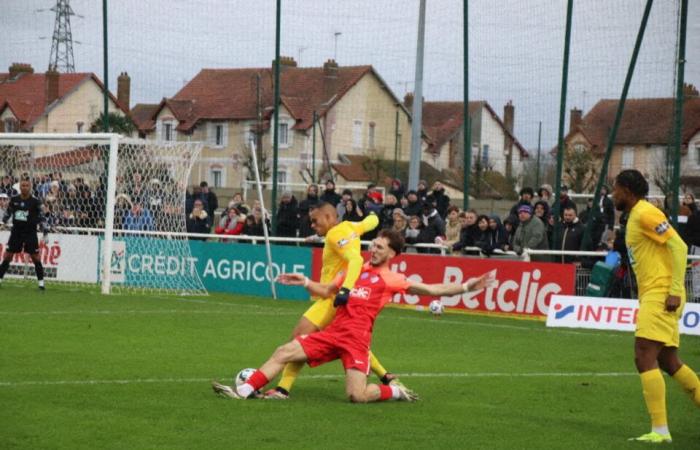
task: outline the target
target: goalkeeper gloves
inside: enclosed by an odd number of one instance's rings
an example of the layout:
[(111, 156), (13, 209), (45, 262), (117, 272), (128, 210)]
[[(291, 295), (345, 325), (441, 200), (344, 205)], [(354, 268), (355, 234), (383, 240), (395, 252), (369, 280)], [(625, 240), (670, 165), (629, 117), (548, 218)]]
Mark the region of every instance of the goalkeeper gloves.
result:
[(334, 303), (334, 307), (337, 307), (342, 306), (347, 304), (349, 299), (350, 291), (348, 288), (341, 288), (338, 292), (335, 297)]

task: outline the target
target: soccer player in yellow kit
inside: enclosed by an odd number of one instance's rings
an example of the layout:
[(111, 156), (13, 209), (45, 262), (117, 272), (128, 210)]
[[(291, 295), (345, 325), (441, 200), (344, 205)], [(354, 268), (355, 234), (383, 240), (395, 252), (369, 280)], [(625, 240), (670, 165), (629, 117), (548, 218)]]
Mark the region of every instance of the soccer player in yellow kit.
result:
[(700, 407), (700, 381), (695, 372), (681, 361), (678, 356), (679, 338), (679, 324), (686, 297), (684, 284), (687, 256), (687, 247), (676, 231), (670, 226), (664, 214), (657, 208), (645, 200), (649, 187), (643, 175), (638, 170), (623, 170), (616, 178), (613, 194), (614, 203), (618, 210), (629, 212), (625, 238), (630, 262), (635, 274), (638, 286), (639, 310), (635, 334), (635, 361), (641, 380), (644, 399), (651, 418), (652, 428), (651, 432), (630, 440), (652, 443), (672, 442), (668, 426), (665, 399), (665, 383), (660, 368), (674, 378), (690, 396), (696, 405)]
[[(318, 236), (325, 236), (320, 283), (331, 283), (342, 270), (348, 274), (335, 298), (318, 298), (304, 314), (292, 332), (292, 339), (298, 336), (320, 331), (330, 324), (335, 316), (336, 307), (346, 303), (350, 292), (358, 278), (364, 263), (361, 253), (360, 235), (377, 228), (379, 222), (378, 217), (372, 213), (360, 222), (344, 221), (338, 224), (337, 209), (328, 203), (322, 203), (310, 212), (311, 225)], [(277, 387), (266, 393), (266, 398), (279, 399), (286, 399), (297, 376), (303, 366), (303, 363), (288, 363), (285, 367)], [(393, 378), (370, 351), (370, 365), (373, 372), (387, 385)]]

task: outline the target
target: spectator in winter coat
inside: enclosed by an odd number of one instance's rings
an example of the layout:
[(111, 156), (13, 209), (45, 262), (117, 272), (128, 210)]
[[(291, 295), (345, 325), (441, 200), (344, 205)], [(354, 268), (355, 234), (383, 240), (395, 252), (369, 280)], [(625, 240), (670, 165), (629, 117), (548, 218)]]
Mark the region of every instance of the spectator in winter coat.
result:
[[(186, 223), (186, 228), (188, 233), (196, 233), (207, 234), (210, 232), (211, 224), (211, 219), (208, 213), (204, 208), (203, 202), (197, 198), (194, 203), (192, 211), (188, 217)], [(205, 237), (190, 238), (196, 240), (206, 240)]]
[(380, 225), (376, 229), (383, 228), (391, 228), (393, 224), (393, 211), (397, 208), (398, 204), (397, 199), (393, 194), (387, 194), (384, 200), (384, 204), (378, 215), (380, 220)]
[(353, 192), (349, 189), (344, 189), (342, 193), (341, 199), (339, 203), (337, 204), (336, 209), (338, 217), (342, 222), (342, 218), (346, 212), (345, 205), (348, 200), (353, 198)]
[(473, 247), (478, 236), (477, 217), (476, 211), (472, 210), (464, 211), (459, 216), (462, 228), (461, 228), (459, 241), (452, 246), (453, 252), (464, 251), (464, 247)]
[[(440, 216), (438, 212), (434, 207), (431, 202), (427, 201), (423, 205), (421, 220), (422, 220), (423, 227), (419, 235), (419, 240), (421, 243), (436, 244), (441, 244), (445, 237), (445, 225), (443, 220)], [(438, 249), (420, 249), (425, 253), (440, 253)]]
[(242, 235), (255, 236), (264, 236), (264, 231), (265, 221), (263, 220), (263, 216), (262, 209), (253, 207), (252, 214), (250, 214), (245, 218), (245, 222), (243, 228)]
[(299, 218), (299, 237), (307, 237), (315, 234), (311, 227), (309, 211), (320, 203), (318, 196), (318, 187), (312, 184), (307, 186), (307, 198), (301, 201), (298, 208)]
[(416, 193), (417, 193), (419, 203), (420, 202), (424, 202), (428, 195), (428, 188), (427, 190), (428, 185), (427, 181), (423, 180), (419, 180)]
[(684, 230), (683, 237), (690, 250), (692, 246), (700, 247), (700, 212), (695, 202), (695, 198), (691, 193), (687, 193), (684, 197), (683, 204), (688, 210), (687, 222)]
[(433, 186), (432, 191), (430, 195), (434, 198), (436, 208), (438, 212), (443, 219), (446, 218), (447, 210), (450, 205), (450, 197), (445, 194), (445, 188), (440, 182), (436, 181)]
[(552, 194), (553, 190), (551, 185), (547, 184), (544, 184), (539, 188), (537, 193), (540, 201), (545, 201), (550, 208), (554, 200), (553, 199)]
[(391, 187), (389, 192), (396, 197), (397, 201), (400, 201), (405, 195), (405, 191), (404, 187), (399, 179), (393, 179), (391, 183)]
[(417, 216), (421, 214), (422, 210), (422, 203), (419, 199), (417, 191), (409, 191), (407, 194), (407, 204), (404, 210), (407, 216), (411, 217), (412, 216)]
[(320, 198), (320, 201), (328, 203), (334, 206), (337, 206), (341, 199), (341, 197), (335, 190), (335, 185), (334, 181), (329, 179), (326, 182), (324, 191)]
[(275, 235), (279, 237), (297, 237), (297, 232), (299, 224), (297, 200), (290, 191), (285, 191), (282, 195), (277, 213), (277, 227)]
[(206, 181), (202, 181), (200, 184), (201, 192), (201, 197), (204, 203), (205, 208), (210, 218), (214, 218), (214, 213), (218, 208), (218, 199), (215, 193), (211, 191)]
[[(405, 231), (404, 237), (407, 245), (414, 245), (420, 242), (419, 238), (422, 227), (423, 226), (420, 217), (416, 216), (410, 216), (408, 220), (408, 226)], [(416, 253), (417, 249), (410, 246), (407, 250), (408, 253)]]
[(215, 227), (215, 234), (222, 235), (240, 235), (244, 226), (245, 215), (241, 215), (236, 208), (229, 208), (226, 214), (222, 216), (217, 227)]
[[(545, 250), (549, 248), (545, 227), (541, 220), (533, 217), (533, 207), (523, 204), (518, 209), (518, 217), (520, 224), (516, 230), (513, 242), (513, 249), (519, 255), (523, 253), (525, 249), (536, 249)], [(533, 255), (530, 260), (537, 261), (549, 261), (548, 256), (537, 255)]]
[(475, 240), (475, 246), (480, 248), (481, 252), (487, 255), (491, 253), (490, 243), (491, 239), (491, 231), (489, 227), (489, 220), (488, 216), (484, 215), (480, 215), (477, 219), (477, 232)]
[(490, 240), (489, 244), (490, 252), (499, 251), (505, 251), (505, 247), (508, 242), (508, 237), (506, 231), (499, 218), (498, 215), (491, 215), (489, 218)]
[(459, 241), (461, 228), (462, 228), (459, 218), (459, 209), (455, 206), (450, 206), (447, 211), (447, 218), (445, 226), (446, 228), (445, 235), (446, 233), (446, 238), (444, 243), (448, 248), (452, 248), (455, 243)]
[(505, 231), (506, 241), (505, 245), (503, 247), (503, 251), (513, 251), (513, 243), (515, 232), (515, 228), (513, 224), (508, 217), (503, 222), (503, 227)]
[(572, 199), (568, 196), (569, 187), (563, 184), (560, 191), (559, 206), (559, 213), (560, 219), (563, 219), (564, 210), (568, 208), (572, 208), (577, 211), (576, 205)]
[(392, 216), (393, 223), (391, 229), (398, 232), (403, 236), (405, 236), (405, 231), (408, 226), (408, 218), (405, 214), (401, 208), (395, 208), (394, 212), (393, 212)]
[[(561, 234), (554, 247), (558, 250), (564, 250), (577, 251), (581, 249), (582, 241), (585, 228), (579, 221), (575, 209), (569, 207), (564, 210)], [(567, 263), (571, 263), (580, 262), (580, 258), (572, 255), (561, 255), (556, 257), (556, 262)]]
[(345, 202), (345, 213), (341, 220), (344, 221), (359, 222), (363, 220), (364, 216), (362, 209), (358, 206), (356, 200), (350, 199)]
[(519, 201), (511, 207), (508, 217), (517, 229), (519, 223), (518, 214), (518, 209), (523, 205), (532, 206), (531, 202), (534, 195), (534, 190), (530, 187), (525, 187), (520, 190), (519, 196), (520, 195)]

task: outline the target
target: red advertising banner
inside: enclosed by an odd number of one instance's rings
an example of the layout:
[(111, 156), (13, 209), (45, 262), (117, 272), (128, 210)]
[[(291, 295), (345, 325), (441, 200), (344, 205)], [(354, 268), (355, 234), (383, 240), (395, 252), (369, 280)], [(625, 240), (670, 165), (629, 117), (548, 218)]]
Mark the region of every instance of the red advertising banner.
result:
[[(475, 312), (524, 317), (546, 318), (550, 300), (552, 295), (575, 295), (575, 266), (568, 264), (538, 263), (490, 259), (403, 254), (393, 260), (391, 264), (392, 271), (404, 274), (411, 280), (426, 283), (461, 283), (492, 270), (496, 270), (496, 285), (489, 289), (453, 296), (440, 297), (445, 307)], [(395, 304), (409, 306), (426, 306), (435, 298), (408, 294), (402, 295), (397, 294), (391, 301)], [(319, 279), (322, 257), (322, 249), (315, 249), (313, 253), (312, 273), (314, 279)]]

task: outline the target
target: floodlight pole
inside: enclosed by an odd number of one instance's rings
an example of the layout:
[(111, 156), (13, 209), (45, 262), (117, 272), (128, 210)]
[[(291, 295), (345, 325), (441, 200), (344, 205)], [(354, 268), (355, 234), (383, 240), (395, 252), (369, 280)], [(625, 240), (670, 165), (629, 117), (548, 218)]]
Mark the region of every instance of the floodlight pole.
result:
[(426, 0), (420, 0), (418, 32), (416, 60), (415, 79), (415, 88), (412, 115), (412, 127), (411, 156), (409, 166), (409, 172), (408, 189), (413, 190), (417, 189), (420, 173), (421, 151), (422, 110), (423, 96), (422, 92), (423, 82), (423, 71), (425, 28), (425, 22)]
[(272, 221), (272, 228), (276, 230), (277, 216), (277, 196), (278, 166), (279, 144), (279, 114), (280, 92), (280, 46), (281, 24), (281, 0), (277, 0), (276, 5), (276, 25), (275, 48), (274, 81), (274, 117), (273, 121), (274, 125), (273, 134), (273, 162), (272, 185), (271, 201)]
[(675, 107), (674, 139), (673, 156), (672, 189), (672, 204), (671, 215), (673, 226), (677, 228), (678, 224), (679, 198), (680, 164), (680, 160), (682, 141), (683, 106), (684, 100), (684, 76), (685, 56), (687, 25), (688, 0), (681, 0), (680, 23), (677, 62), (677, 87)]
[(468, 0), (463, 0), (463, 17), (464, 61), (463, 81), (464, 87), (463, 112), (464, 145), (463, 150), (464, 161), (463, 162), (463, 210), (469, 210), (469, 186), (471, 170), (472, 154), (472, 143), (471, 122), (469, 114), (469, 67), (468, 54), (469, 56), (468, 33), (469, 29), (468, 24)]
[(107, 7), (108, 0), (103, 0), (103, 66), (104, 74), (103, 83), (104, 87), (103, 92), (103, 115), (102, 126), (104, 132), (109, 132), (108, 103), (109, 101), (108, 92), (109, 87), (108, 76), (108, 5)]

